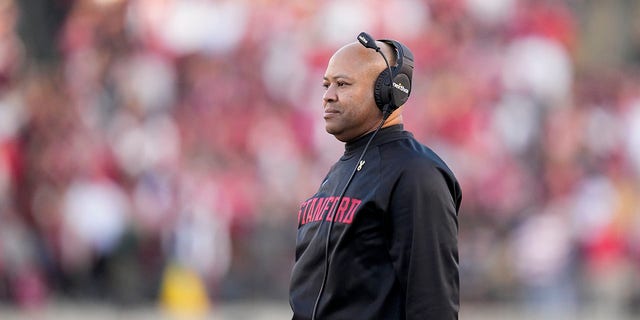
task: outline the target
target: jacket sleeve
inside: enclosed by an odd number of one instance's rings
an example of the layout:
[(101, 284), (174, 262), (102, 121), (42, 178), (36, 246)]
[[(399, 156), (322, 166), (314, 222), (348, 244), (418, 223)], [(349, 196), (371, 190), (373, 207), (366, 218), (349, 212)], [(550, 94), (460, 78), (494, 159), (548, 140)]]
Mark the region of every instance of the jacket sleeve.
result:
[(406, 295), (405, 305), (406, 319), (457, 319), (459, 307), (459, 280), (457, 239), (458, 227), (457, 214), (461, 199), (461, 192), (458, 183), (450, 172), (441, 168), (421, 165), (409, 166), (412, 170), (401, 174), (392, 192), (389, 211), (390, 227), (390, 256), (398, 279)]

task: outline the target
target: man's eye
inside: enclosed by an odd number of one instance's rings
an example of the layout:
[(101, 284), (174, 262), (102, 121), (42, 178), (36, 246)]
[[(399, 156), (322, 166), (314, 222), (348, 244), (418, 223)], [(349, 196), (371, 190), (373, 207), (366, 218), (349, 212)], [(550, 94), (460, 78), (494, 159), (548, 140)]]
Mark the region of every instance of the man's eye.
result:
[(328, 83), (324, 83), (322, 84), (323, 88), (328, 89), (329, 85)]
[(340, 81), (336, 83), (338, 84), (337, 85), (340, 87), (347, 85), (347, 83), (345, 82)]

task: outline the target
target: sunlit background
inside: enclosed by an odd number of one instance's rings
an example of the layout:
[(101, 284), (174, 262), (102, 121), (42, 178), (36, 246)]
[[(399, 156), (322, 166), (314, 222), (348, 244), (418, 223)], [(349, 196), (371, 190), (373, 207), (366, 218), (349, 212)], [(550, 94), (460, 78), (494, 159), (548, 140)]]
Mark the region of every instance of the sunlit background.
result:
[(413, 92), (405, 109), (405, 127), (449, 162), (463, 188), (459, 230), (462, 319), (619, 319), (640, 317), (640, 2), (635, 0), (387, 0), (383, 1), (187, 0), (0, 0), (0, 317), (39, 317), (45, 319), (196, 317), (215, 319), (290, 319), (287, 290), (293, 258), (298, 204), (314, 193), (325, 173), (342, 152), (343, 145), (325, 132), (321, 113), (322, 75), (330, 54), (365, 30), (377, 38), (394, 38), (410, 47), (416, 58)]

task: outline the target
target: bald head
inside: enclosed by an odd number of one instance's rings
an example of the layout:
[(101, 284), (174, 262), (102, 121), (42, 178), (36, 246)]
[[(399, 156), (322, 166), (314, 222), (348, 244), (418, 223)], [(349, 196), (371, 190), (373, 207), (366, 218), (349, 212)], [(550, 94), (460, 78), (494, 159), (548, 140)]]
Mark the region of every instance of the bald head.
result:
[[(382, 71), (388, 67), (381, 55), (373, 49), (367, 48), (358, 42), (354, 42), (344, 46), (335, 52), (331, 59), (342, 58), (348, 59), (351, 63), (359, 65), (365, 71), (373, 73), (377, 76)], [(376, 43), (388, 60), (389, 65), (393, 66), (396, 62), (396, 51), (388, 44), (377, 40)]]

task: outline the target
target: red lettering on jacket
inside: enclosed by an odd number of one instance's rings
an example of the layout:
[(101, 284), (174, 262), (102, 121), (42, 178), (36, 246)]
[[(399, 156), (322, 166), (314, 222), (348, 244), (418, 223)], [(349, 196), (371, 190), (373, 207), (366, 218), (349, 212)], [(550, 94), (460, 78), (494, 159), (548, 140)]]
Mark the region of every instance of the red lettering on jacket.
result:
[(308, 206), (308, 204), (310, 200), (307, 200), (301, 204), (300, 209), (298, 215), (299, 215), (298, 224), (300, 226), (306, 224), (307, 220), (306, 218), (306, 214)]
[(313, 217), (313, 221), (317, 221), (321, 220), (322, 216), (322, 210), (326, 201), (326, 198), (318, 198), (318, 199), (315, 206), (314, 211)]
[(328, 197), (330, 198), (326, 198), (324, 202), (324, 205), (322, 206), (321, 215), (318, 220), (320, 220), (322, 216), (325, 216), (325, 211), (326, 212), (329, 211), (326, 215), (328, 220), (332, 219), (329, 217), (332, 213), (332, 211), (330, 211), (329, 210), (329, 207), (331, 200), (332, 197)]
[(313, 198), (307, 205), (306, 212), (307, 210), (306, 217), (306, 222), (304, 223), (308, 223), (313, 221), (313, 210), (318, 199), (317, 198)]
[(347, 210), (348, 209), (351, 198), (346, 197), (341, 200), (340, 204), (336, 213), (337, 220), (335, 221), (343, 222), (344, 224), (344, 217), (345, 213)]
[(298, 226), (301, 226), (311, 222), (319, 221), (325, 218), (326, 221), (330, 221), (334, 218), (336, 222), (348, 224), (352, 223), (354, 215), (362, 201), (361, 200), (348, 197), (343, 197), (338, 204), (338, 197), (332, 196), (330, 197), (318, 197), (309, 199), (302, 203), (298, 211)]
[(361, 203), (361, 200), (357, 199), (352, 199), (351, 206), (347, 215), (343, 221), (342, 222), (347, 224), (351, 224), (352, 223), (354, 214), (357, 209)]

